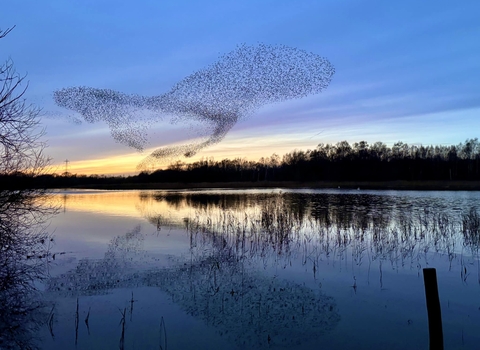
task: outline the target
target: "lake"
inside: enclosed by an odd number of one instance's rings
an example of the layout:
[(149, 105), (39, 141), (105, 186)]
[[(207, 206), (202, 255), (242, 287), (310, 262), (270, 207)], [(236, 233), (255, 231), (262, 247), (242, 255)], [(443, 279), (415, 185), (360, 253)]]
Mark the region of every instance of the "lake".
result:
[(60, 209), (52, 218), (48, 228), (54, 235), (47, 270), (50, 278), (36, 282), (41, 293), (37, 296), (46, 307), (37, 324), (32, 342), (37, 341), (42, 349), (223, 349), (428, 349), (428, 322), (422, 268), (436, 267), (442, 315), (445, 348), (475, 349), (480, 347), (480, 274), (479, 252), (480, 236), (479, 192), (446, 192), (283, 189), (267, 190), (215, 190), (191, 191), (56, 191), (49, 200)]

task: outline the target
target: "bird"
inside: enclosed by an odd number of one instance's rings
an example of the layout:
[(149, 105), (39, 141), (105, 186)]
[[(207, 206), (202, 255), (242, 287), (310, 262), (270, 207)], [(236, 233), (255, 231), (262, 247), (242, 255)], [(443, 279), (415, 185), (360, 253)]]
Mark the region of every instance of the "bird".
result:
[(201, 150), (222, 141), (232, 127), (239, 121), (251, 116), (262, 106), (283, 101), (302, 98), (312, 94), (318, 94), (328, 87), (335, 72), (334, 66), (325, 57), (290, 46), (261, 44), (253, 45), (241, 44), (234, 50), (222, 56), (214, 63), (189, 75), (174, 85), (166, 93), (155, 96), (143, 96), (136, 94), (127, 94), (114, 90), (82, 86), (62, 88), (53, 92), (54, 101), (58, 106), (79, 113), (85, 121), (91, 123), (103, 121), (109, 126), (112, 136), (116, 141), (143, 152), (149, 142), (148, 133), (151, 124), (163, 119), (166, 115), (172, 116), (171, 123), (194, 121), (202, 123), (207, 132), (201, 135), (200, 139), (180, 145), (162, 147), (155, 150), (140, 163), (138, 167), (144, 167), (171, 157), (191, 157)]

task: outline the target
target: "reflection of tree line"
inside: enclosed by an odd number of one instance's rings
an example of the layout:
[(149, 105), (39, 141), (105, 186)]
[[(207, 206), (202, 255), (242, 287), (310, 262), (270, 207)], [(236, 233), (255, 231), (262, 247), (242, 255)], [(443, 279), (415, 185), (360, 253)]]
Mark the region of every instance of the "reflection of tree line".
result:
[(154, 192), (148, 191), (150, 192), (141, 192), (139, 198), (144, 201), (152, 199), (158, 202), (164, 201), (173, 209), (178, 210), (186, 207), (196, 209), (204, 209), (220, 207), (226, 209), (235, 208), (241, 210), (254, 206), (263, 199), (268, 198), (271, 194), (246, 194), (242, 192), (237, 194), (233, 193), (226, 195), (213, 192), (212, 193), (192, 192), (174, 191), (168, 192), (164, 191)]
[[(235, 250), (244, 249), (253, 257), (260, 257), (266, 262), (268, 255), (278, 260), (278, 254), (287, 259), (297, 255), (305, 263), (311, 263), (315, 272), (320, 260), (329, 259), (336, 260), (351, 257), (358, 266), (367, 261), (389, 262), (393, 268), (428, 263), (429, 253), (439, 253), (447, 258), (451, 268), (454, 260), (459, 257), (464, 268), (464, 259), (477, 258), (480, 244), (480, 217), (475, 208), (451, 210), (451, 204), (438, 199), (408, 198), (363, 194), (303, 194), (299, 193), (229, 194), (161, 193), (154, 198), (177, 207), (191, 207), (197, 212), (186, 220), (174, 222), (170, 220), (169, 225), (186, 225), (190, 233), (195, 236), (198, 232), (211, 238), (222, 237), (228, 246)], [(145, 216), (153, 223), (162, 218), (162, 213), (149, 213)]]
[[(176, 191), (168, 192), (164, 191), (154, 192), (149, 191), (139, 193), (140, 203), (137, 208), (141, 215), (147, 219), (150, 223), (160, 229), (165, 226), (175, 226), (179, 228), (184, 228), (185, 218), (177, 215), (177, 211), (181, 211), (182, 209), (205, 210), (219, 208), (227, 209), (246, 210), (253, 208), (263, 201), (269, 198), (272, 194), (251, 194), (245, 195), (245, 193), (234, 194), (202, 193), (200, 192), (192, 193)], [(166, 212), (162, 212), (156, 211), (150, 202), (152, 200), (158, 203), (165, 203), (167, 207), (173, 209)]]

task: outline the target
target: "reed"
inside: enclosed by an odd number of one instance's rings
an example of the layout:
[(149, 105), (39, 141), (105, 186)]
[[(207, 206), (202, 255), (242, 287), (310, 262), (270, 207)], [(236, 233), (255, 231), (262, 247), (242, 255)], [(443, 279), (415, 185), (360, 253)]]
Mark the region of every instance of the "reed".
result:
[(51, 310), (49, 314), (47, 319), (47, 323), (49, 330), (50, 336), (51, 334), (52, 339), (56, 339), (55, 338), (53, 330), (54, 314), (55, 305), (53, 305)]
[(121, 316), (122, 316), (119, 325), (120, 323), (121, 329), (121, 334), (119, 342), (119, 348), (120, 350), (124, 350), (125, 346), (125, 331), (126, 317), (125, 319), (126, 313), (126, 308), (122, 309), (124, 310), (119, 309)]
[(303, 264), (310, 264), (315, 277), (321, 260), (342, 261), (350, 258), (353, 265), (360, 266), (368, 256), (369, 265), (374, 261), (387, 261), (394, 270), (407, 266), (414, 268), (420, 260), (428, 264), (431, 251), (447, 256), (451, 267), (457, 255), (457, 241), (459, 233), (463, 232), (463, 242), (477, 252), (480, 244), (480, 217), (474, 209), (462, 216), (453, 216), (444, 209), (429, 207), (418, 211), (400, 210), (390, 216), (373, 216), (354, 212), (346, 213), (326, 211), (321, 215), (312, 216), (312, 209), (307, 206), (302, 212), (292, 210), (287, 198), (283, 193), (268, 196), (256, 206), (242, 212), (214, 207), (196, 212), (195, 216), (189, 218), (186, 228), (189, 233), (192, 247), (212, 242), (217, 247), (234, 252), (238, 258), (260, 259), (265, 266), (272, 260), (285, 266), (291, 263), (295, 257), (300, 256)]
[(478, 252), (478, 248), (480, 244), (480, 216), (476, 209), (472, 207), (469, 212), (462, 214), (462, 231), (464, 239), (464, 245), (469, 246), (474, 250), (472, 251)]
[(162, 315), (160, 323), (159, 338), (159, 350), (167, 350), (167, 335), (166, 331), (165, 322), (163, 317)]
[(91, 308), (90, 306), (88, 312), (84, 321), (87, 329), (88, 335), (90, 335), (89, 320)]
[(79, 320), (79, 299), (77, 296), (76, 300), (76, 304), (75, 321), (75, 345), (76, 347), (78, 342), (78, 338)]

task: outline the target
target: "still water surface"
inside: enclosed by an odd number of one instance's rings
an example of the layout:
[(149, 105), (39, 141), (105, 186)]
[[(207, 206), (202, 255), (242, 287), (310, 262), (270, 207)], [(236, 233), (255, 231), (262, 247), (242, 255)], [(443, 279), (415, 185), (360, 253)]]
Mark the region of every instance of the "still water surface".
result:
[(480, 192), (427, 192), (320, 190), (204, 190), (199, 191), (91, 191), (54, 193), (53, 199), (62, 208), (49, 225), (55, 236), (55, 244), (52, 249), (55, 259), (48, 265), (50, 278), (40, 285), (44, 300), (51, 304), (51, 311), (38, 333), (42, 349), (388, 349), (428, 349), (428, 328), (422, 267), (437, 268), (446, 349), (480, 349), (480, 315), (479, 222), (476, 210), (480, 202)]

